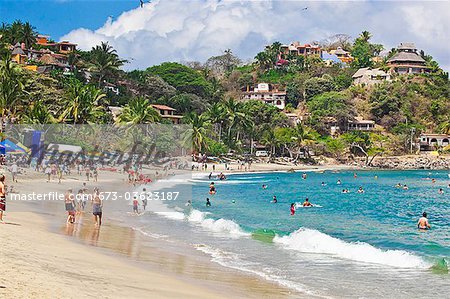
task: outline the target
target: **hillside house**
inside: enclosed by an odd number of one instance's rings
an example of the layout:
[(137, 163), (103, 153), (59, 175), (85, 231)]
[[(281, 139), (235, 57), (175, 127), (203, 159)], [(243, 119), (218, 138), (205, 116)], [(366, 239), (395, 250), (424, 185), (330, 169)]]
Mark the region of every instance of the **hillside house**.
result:
[(169, 119), (174, 124), (178, 124), (180, 123), (183, 116), (175, 114), (176, 109), (173, 108), (165, 105), (156, 104), (152, 104), (151, 106), (158, 111), (162, 119)]
[(377, 83), (380, 83), (384, 81), (390, 81), (391, 79), (390, 75), (387, 73), (383, 71), (378, 68), (374, 69), (368, 68), (361, 68), (352, 76), (353, 82), (353, 84), (358, 85), (363, 85), (361, 84), (369, 85), (373, 85)]
[(267, 83), (260, 83), (252, 89), (248, 85), (246, 91), (243, 91), (242, 100), (259, 100), (264, 102), (267, 104), (272, 105), (282, 110), (285, 108), (286, 100), (286, 91), (279, 91), (278, 89)]
[(445, 147), (449, 145), (450, 145), (450, 135), (446, 134), (427, 134), (425, 133), (420, 135), (419, 139), (420, 149), (422, 151), (432, 151), (438, 149), (436, 148)]
[(422, 73), (429, 72), (429, 67), (426, 66), (426, 62), (421, 56), (417, 54), (417, 50), (414, 43), (402, 43), (397, 47), (398, 52), (387, 61), (390, 68), (391, 72), (399, 74), (418, 74)]
[(347, 64), (351, 63), (354, 59), (350, 54), (350, 53), (344, 50), (340, 47), (336, 48), (338, 49), (328, 51), (330, 55), (336, 55), (340, 61)]
[(304, 45), (300, 44), (300, 42), (296, 41), (298, 42), (292, 42), (291, 44), (287, 45), (281, 45), (280, 49), (281, 49), (282, 58), (286, 58), (289, 55), (303, 56), (316, 55), (321, 56), (322, 51), (320, 47), (317, 45), (304, 44)]

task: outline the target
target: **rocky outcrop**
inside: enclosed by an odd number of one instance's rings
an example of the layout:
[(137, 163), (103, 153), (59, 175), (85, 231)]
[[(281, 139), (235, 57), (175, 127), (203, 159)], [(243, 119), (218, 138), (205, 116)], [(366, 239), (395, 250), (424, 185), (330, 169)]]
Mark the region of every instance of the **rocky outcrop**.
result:
[(450, 157), (443, 157), (421, 156), (416, 157), (381, 157), (375, 158), (371, 165), (373, 167), (387, 169), (423, 169), (450, 170)]

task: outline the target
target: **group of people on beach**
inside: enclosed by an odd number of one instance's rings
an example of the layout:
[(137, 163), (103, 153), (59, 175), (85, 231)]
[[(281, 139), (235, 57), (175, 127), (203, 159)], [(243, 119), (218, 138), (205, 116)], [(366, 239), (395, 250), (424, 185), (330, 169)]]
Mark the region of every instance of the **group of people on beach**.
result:
[(71, 224), (75, 223), (77, 216), (82, 214), (85, 210), (87, 202), (91, 203), (92, 212), (96, 226), (101, 226), (102, 222), (102, 217), (103, 201), (101, 197), (99, 189), (95, 187), (92, 193), (87, 189), (86, 183), (83, 183), (83, 186), (78, 191), (76, 195), (73, 193), (73, 189), (68, 189), (65, 193), (64, 197), (65, 209), (67, 213), (67, 223)]

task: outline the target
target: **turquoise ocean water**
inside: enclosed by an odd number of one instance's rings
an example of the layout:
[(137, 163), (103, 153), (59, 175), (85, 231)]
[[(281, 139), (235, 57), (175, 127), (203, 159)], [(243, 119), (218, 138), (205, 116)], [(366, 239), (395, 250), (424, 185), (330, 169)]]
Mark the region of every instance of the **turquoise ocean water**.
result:
[[(180, 248), (188, 246), (203, 252), (215, 262), (278, 283), (291, 289), (312, 296), (337, 298), (344, 297), (381, 297), (413, 298), (425, 296), (433, 298), (448, 298), (450, 294), (450, 277), (445, 264), (450, 261), (450, 193), (448, 171), (359, 171), (355, 179), (352, 172), (307, 172), (307, 179), (301, 179), (301, 173), (259, 173), (230, 175), (226, 181), (215, 181), (217, 192), (214, 196), (208, 193), (210, 180), (204, 177), (173, 179), (170, 186), (163, 184), (166, 190), (180, 189), (182, 195), (176, 201), (164, 203), (164, 210), (159, 206), (154, 213), (149, 213), (135, 219), (137, 228), (143, 233), (153, 237), (160, 236), (178, 244)], [(427, 231), (418, 231), (417, 221), (423, 211), (427, 211), (432, 228)], [(295, 216), (290, 216), (290, 203), (302, 203), (307, 196), (316, 207), (309, 208), (298, 207)], [(408, 190), (393, 187), (398, 183), (408, 185)], [(205, 202), (206, 196), (211, 199), (212, 207), (206, 207)], [(356, 192), (361, 185), (366, 192), (362, 194)], [(271, 203), (273, 195), (277, 195), (278, 203)], [(192, 197), (192, 206), (186, 206), (186, 201)], [(351, 193), (343, 194), (341, 189), (349, 189)], [(444, 189), (444, 194), (438, 194), (439, 187)]]

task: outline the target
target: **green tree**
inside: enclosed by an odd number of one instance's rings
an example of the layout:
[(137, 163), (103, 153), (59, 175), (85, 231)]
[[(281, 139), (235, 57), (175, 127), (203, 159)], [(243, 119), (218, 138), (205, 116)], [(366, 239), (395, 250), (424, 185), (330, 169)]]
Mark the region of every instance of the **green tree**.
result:
[(24, 43), (27, 49), (28, 49), (33, 46), (36, 42), (37, 31), (36, 33), (35, 28), (36, 27), (32, 26), (29, 22), (25, 22), (27, 23), (22, 24), (21, 28), (19, 32), (18, 40), (23, 43)]
[(197, 95), (204, 98), (207, 98), (211, 96), (212, 88), (211, 84), (203, 77), (201, 73), (181, 64), (171, 62), (167, 62), (160, 65), (154, 66), (147, 69), (147, 73), (152, 75), (161, 77), (165, 82), (176, 88), (178, 92), (183, 93), (189, 93)]
[(111, 80), (116, 77), (118, 73), (120, 68), (126, 61), (119, 58), (119, 57), (115, 49), (107, 42), (102, 42), (101, 45), (94, 46), (88, 54), (88, 60), (91, 65), (90, 69), (92, 73), (94, 81), (97, 82), (97, 86), (100, 87), (104, 85), (104, 81)]
[(195, 113), (189, 113), (183, 118), (183, 122), (191, 125), (191, 128), (185, 132), (184, 139), (185, 143), (191, 143), (187, 146), (191, 145), (195, 153), (201, 153), (207, 150), (207, 135), (210, 123), (204, 115), (199, 115)]
[(369, 41), (372, 36), (368, 31), (363, 31), (360, 35), (355, 41), (352, 48), (351, 54), (354, 59), (351, 65), (355, 68), (371, 67), (373, 64), (372, 58), (378, 55), (383, 50), (383, 46), (380, 44), (371, 44)]
[(16, 64), (12, 62), (9, 55), (5, 55), (0, 62), (0, 109), (2, 117), (8, 114), (15, 114), (18, 106), (19, 106), (21, 98), (23, 94), (25, 81), (22, 72), (21, 68)]
[(329, 79), (325, 77), (326, 78), (311, 78), (305, 81), (305, 96), (308, 101), (310, 99), (317, 95), (334, 90), (334, 83)]
[(22, 123), (31, 124), (51, 124), (57, 122), (57, 121), (43, 101), (37, 101), (32, 103), (24, 113), (20, 116), (21, 120)]
[(92, 85), (86, 85), (75, 79), (71, 79), (66, 86), (66, 97), (64, 101), (64, 110), (60, 117), (61, 120), (75, 124), (82, 124), (94, 121), (99, 121), (105, 117), (105, 110), (102, 104), (102, 100), (104, 100), (106, 96), (103, 92)]
[(132, 124), (132, 125), (158, 122), (161, 118), (158, 112), (151, 105), (148, 100), (142, 97), (133, 98), (124, 106), (122, 111), (117, 119), (117, 123), (125, 123), (129, 125)]

